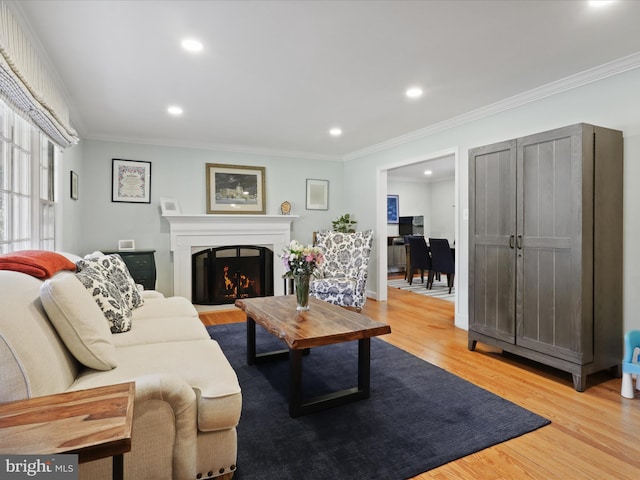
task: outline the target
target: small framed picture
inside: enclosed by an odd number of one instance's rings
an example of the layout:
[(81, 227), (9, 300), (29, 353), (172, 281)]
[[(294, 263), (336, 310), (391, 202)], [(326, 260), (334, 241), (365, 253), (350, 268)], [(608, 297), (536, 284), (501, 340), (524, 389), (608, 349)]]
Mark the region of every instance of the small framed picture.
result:
[(112, 202), (137, 203), (150, 203), (151, 195), (151, 162), (145, 161), (140, 161), (116, 159), (112, 159)]
[(329, 180), (310, 179), (306, 179), (306, 210), (328, 210), (328, 206), (329, 196), (328, 198)]
[(78, 176), (76, 172), (72, 171), (70, 173), (70, 198), (74, 200), (78, 200)]
[(387, 224), (399, 224), (399, 195), (387, 195)]
[(180, 214), (180, 208), (177, 200), (172, 198), (160, 198), (160, 203), (162, 215), (176, 215)]
[(119, 240), (118, 243), (118, 250), (120, 251), (124, 251), (135, 250), (135, 241), (133, 240)]
[(265, 214), (266, 210), (265, 181), (265, 167), (217, 164), (206, 163), (207, 214)]

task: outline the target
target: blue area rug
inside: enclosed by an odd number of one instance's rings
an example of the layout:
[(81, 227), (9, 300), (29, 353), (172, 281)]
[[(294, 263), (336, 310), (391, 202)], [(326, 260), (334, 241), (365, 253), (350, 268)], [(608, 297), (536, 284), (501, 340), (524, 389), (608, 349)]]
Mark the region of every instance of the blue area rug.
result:
[[(281, 360), (251, 367), (246, 364), (246, 323), (207, 327), (211, 337), (218, 341), (238, 376), (243, 396), (243, 410), (238, 429), (238, 459), (235, 480), (247, 480), (406, 479), (454, 460), (540, 428), (551, 422), (539, 416), (445, 371), (377, 338), (371, 340), (371, 398), (296, 419), (289, 418), (287, 398), (288, 360)], [(317, 395), (357, 385), (357, 341), (344, 344), (315, 348), (303, 360), (303, 387), (306, 395)], [(283, 348), (283, 344), (257, 326), (257, 352)]]

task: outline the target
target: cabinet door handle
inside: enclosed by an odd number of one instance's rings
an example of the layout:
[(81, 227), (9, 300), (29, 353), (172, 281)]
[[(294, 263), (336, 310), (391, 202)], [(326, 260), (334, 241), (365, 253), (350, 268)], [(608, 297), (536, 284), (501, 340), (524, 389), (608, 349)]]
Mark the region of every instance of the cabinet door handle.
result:
[(514, 244), (515, 237), (514, 235), (510, 235), (509, 240), (509, 247), (513, 249), (515, 245)]
[(518, 235), (517, 240), (517, 247), (518, 249), (522, 249), (523, 245), (523, 239), (522, 235)]

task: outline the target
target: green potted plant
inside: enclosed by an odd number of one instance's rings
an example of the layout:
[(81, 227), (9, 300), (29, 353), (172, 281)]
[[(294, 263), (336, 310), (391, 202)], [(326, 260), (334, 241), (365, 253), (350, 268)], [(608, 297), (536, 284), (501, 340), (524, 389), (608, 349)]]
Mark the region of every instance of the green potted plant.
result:
[(351, 218), (349, 213), (343, 215), (336, 220), (332, 221), (333, 229), (334, 231), (344, 233), (355, 233), (355, 226), (358, 222)]

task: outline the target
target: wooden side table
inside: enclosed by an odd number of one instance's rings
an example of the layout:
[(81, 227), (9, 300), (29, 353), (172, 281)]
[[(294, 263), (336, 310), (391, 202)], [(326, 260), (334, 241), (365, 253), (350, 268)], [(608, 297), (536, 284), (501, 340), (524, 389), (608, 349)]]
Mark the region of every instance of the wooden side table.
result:
[(33, 398), (0, 404), (0, 451), (6, 454), (78, 454), (78, 462), (82, 463), (106, 457), (113, 457), (113, 479), (123, 480), (123, 454), (131, 450), (131, 436), (135, 382), (120, 384)]

